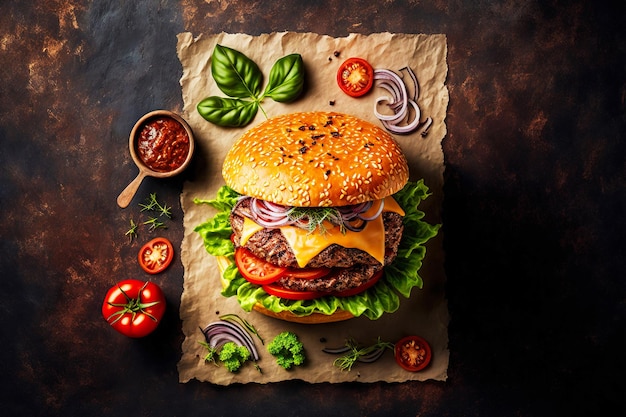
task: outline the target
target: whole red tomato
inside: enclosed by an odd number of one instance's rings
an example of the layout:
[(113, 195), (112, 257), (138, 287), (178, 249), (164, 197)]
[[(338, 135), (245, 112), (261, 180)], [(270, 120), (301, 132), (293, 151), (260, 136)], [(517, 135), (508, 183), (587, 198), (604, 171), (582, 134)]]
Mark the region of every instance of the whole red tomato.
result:
[(120, 282), (116, 285), (110, 288), (105, 297), (102, 307), (102, 314), (106, 321), (116, 330), (126, 336), (136, 338), (144, 337), (155, 330), (163, 317), (166, 306), (165, 296), (159, 286), (153, 283), (133, 279), (129, 279)]

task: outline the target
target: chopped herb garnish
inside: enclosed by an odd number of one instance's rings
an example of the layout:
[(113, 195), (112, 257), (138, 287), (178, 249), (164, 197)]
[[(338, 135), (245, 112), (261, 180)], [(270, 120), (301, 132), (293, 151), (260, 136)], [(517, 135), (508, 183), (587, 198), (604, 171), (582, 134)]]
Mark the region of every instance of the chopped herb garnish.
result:
[(129, 237), (129, 241), (132, 242), (133, 239), (137, 237), (137, 233), (138, 225), (132, 220), (134, 219), (130, 219), (130, 228), (126, 231), (125, 235)]
[(144, 225), (148, 225), (150, 231), (153, 231), (159, 228), (167, 228), (167, 226), (157, 218), (155, 217), (150, 217), (149, 219), (143, 222)]
[(146, 198), (146, 203), (140, 203), (141, 211), (150, 211), (159, 213), (159, 216), (165, 216), (171, 219), (171, 207), (167, 206), (166, 204), (162, 204), (158, 201), (156, 193), (151, 193), (147, 199)]

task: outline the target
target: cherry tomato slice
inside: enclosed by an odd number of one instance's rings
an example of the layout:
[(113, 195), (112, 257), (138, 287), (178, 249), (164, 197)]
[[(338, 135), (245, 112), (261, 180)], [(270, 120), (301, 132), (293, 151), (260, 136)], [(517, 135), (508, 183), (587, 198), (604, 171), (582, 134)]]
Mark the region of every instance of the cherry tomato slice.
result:
[(285, 276), (293, 278), (308, 279), (314, 279), (322, 277), (327, 275), (331, 272), (331, 268), (321, 267), (319, 268), (305, 268), (301, 269), (291, 268), (287, 269)]
[(283, 276), (286, 270), (286, 268), (276, 266), (256, 256), (250, 251), (243, 247), (238, 247), (235, 251), (235, 262), (240, 272), (246, 280), (253, 284), (260, 285), (268, 284), (274, 282)]
[(309, 300), (322, 297), (328, 294), (315, 291), (299, 291), (291, 290), (275, 285), (269, 284), (262, 287), (264, 291), (271, 295), (281, 298), (291, 300)]
[(146, 243), (140, 250), (138, 254), (138, 261), (142, 269), (149, 274), (156, 274), (161, 272), (169, 266), (173, 259), (174, 251), (172, 243), (167, 239), (163, 237), (158, 237)]
[(395, 345), (394, 350), (395, 359), (399, 366), (408, 371), (415, 372), (422, 370), (428, 365), (431, 360), (432, 354), (430, 346), (424, 339), (418, 336), (407, 336), (398, 341)]
[(366, 60), (356, 57), (352, 57), (342, 63), (337, 72), (337, 83), (343, 92), (352, 97), (359, 97), (364, 95), (372, 88), (374, 80), (374, 69)]
[(375, 285), (383, 275), (383, 270), (380, 270), (368, 281), (361, 285), (357, 287), (348, 289), (340, 292), (332, 293), (338, 297), (347, 297), (355, 295), (361, 293), (365, 291), (369, 288)]
[(116, 331), (128, 337), (137, 338), (146, 336), (154, 331), (158, 326), (166, 310), (166, 298), (159, 286), (151, 282), (146, 282), (134, 279), (126, 279), (109, 289), (104, 299), (101, 310), (103, 317)]

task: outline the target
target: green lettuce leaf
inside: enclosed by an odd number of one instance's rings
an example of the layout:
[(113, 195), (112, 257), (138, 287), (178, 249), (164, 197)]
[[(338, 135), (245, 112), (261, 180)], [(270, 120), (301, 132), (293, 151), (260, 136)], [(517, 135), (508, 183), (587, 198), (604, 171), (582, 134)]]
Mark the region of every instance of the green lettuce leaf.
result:
[[(372, 320), (378, 319), (385, 313), (395, 312), (400, 306), (400, 296), (408, 298), (413, 288), (422, 289), (423, 281), (419, 274), (426, 251), (425, 243), (436, 235), (441, 225), (432, 225), (423, 220), (425, 215), (417, 206), (430, 195), (428, 188), (421, 180), (417, 182), (410, 182), (393, 197), (405, 211), (403, 235), (396, 259), (384, 269), (385, 275), (376, 285), (364, 292), (350, 297), (341, 297), (329, 296), (311, 300), (285, 300), (265, 293), (260, 286), (249, 283), (241, 276), (233, 262), (224, 270), (222, 278), (223, 287), (222, 295), (226, 297), (236, 297), (244, 311), (251, 311), (255, 304), (259, 304), (273, 312), (289, 311), (297, 315), (304, 316), (317, 312), (330, 315), (339, 309), (348, 311), (356, 317), (363, 315)], [(208, 253), (215, 256), (224, 256), (233, 261), (234, 247), (230, 239), (232, 231), (228, 220), (231, 211), (240, 195), (228, 187), (223, 185), (214, 200), (193, 200), (197, 204), (208, 204), (219, 211), (214, 217), (197, 226), (194, 230), (200, 234)]]

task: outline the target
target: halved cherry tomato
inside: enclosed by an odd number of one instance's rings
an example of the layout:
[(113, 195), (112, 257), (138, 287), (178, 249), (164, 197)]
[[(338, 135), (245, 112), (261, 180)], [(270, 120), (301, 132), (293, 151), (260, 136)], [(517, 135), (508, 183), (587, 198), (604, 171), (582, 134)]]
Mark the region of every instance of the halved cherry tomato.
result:
[(138, 261), (142, 269), (149, 274), (156, 274), (166, 269), (170, 264), (173, 258), (174, 252), (172, 243), (167, 239), (163, 237), (158, 237), (146, 243), (140, 250), (138, 254)]
[(269, 294), (281, 298), (291, 300), (309, 300), (322, 297), (328, 294), (322, 292), (314, 291), (302, 291), (290, 290), (280, 286), (272, 284), (263, 285), (263, 290)]
[(238, 268), (243, 277), (252, 284), (261, 285), (268, 284), (274, 282), (283, 276), (288, 268), (276, 266), (256, 256), (250, 251), (243, 247), (238, 247), (235, 251), (235, 261)]
[(372, 87), (374, 80), (374, 69), (366, 60), (357, 57), (353, 57), (346, 60), (339, 68), (337, 74), (337, 82), (342, 91), (352, 97), (359, 97), (367, 93)]
[(291, 268), (287, 269), (285, 276), (293, 278), (308, 279), (314, 279), (322, 277), (327, 275), (331, 272), (331, 268), (320, 267), (318, 268), (301, 268), (303, 269)]
[(135, 338), (144, 337), (155, 330), (163, 317), (166, 307), (166, 299), (160, 287), (153, 283), (133, 279), (129, 279), (120, 282), (109, 289), (104, 299), (101, 310), (104, 318), (115, 330), (126, 336)]
[(422, 337), (416, 336), (407, 336), (398, 341), (395, 345), (394, 350), (395, 359), (399, 366), (408, 371), (415, 372), (424, 369), (430, 362), (432, 355), (430, 345)]
[(368, 281), (363, 284), (359, 286), (342, 291), (331, 294), (338, 297), (347, 297), (355, 295), (363, 292), (377, 283), (383, 274), (383, 270), (380, 270)]

